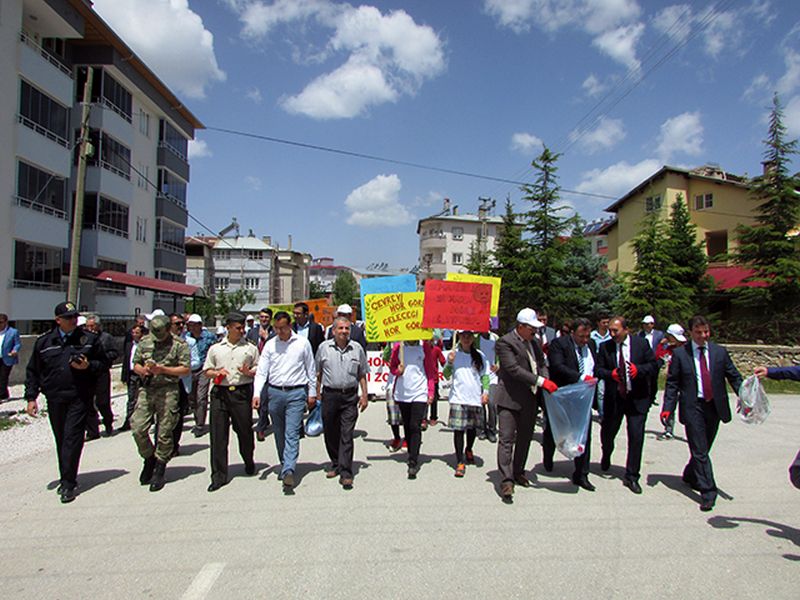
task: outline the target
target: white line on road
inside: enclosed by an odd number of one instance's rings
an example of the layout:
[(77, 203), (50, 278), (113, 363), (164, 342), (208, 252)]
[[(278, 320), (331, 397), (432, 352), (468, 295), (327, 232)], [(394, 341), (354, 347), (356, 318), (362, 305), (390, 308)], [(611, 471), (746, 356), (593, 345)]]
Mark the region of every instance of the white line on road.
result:
[(181, 598), (181, 600), (201, 600), (205, 599), (219, 576), (225, 567), (225, 563), (208, 563), (203, 566)]

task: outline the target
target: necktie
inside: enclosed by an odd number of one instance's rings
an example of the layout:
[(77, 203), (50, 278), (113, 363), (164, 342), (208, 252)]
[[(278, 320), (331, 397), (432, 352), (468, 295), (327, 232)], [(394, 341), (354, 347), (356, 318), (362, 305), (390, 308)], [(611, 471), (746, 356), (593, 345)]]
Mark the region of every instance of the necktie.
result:
[(713, 399), (713, 391), (710, 374), (706, 360), (705, 352), (706, 348), (704, 347), (698, 347), (699, 352), (700, 374), (703, 395), (705, 402), (711, 402)]
[(623, 351), (623, 344), (619, 344), (618, 370), (619, 380), (618, 388), (620, 396), (624, 398), (627, 394), (627, 368)]
[(584, 347), (582, 346), (577, 347), (578, 353), (578, 361), (579, 373), (581, 380), (583, 377), (585, 365), (584, 356), (583, 351), (584, 353)]

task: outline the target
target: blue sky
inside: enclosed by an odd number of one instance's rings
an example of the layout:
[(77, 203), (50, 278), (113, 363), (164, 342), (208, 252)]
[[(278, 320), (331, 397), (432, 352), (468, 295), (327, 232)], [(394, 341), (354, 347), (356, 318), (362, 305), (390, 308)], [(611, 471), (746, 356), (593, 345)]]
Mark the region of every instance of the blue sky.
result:
[[(327, 0), (95, 0), (95, 8), (210, 129), (199, 132), (191, 153), (190, 213), (215, 231), (224, 228), (234, 215), (242, 226), (285, 246), (290, 234), (294, 247), (356, 267), (383, 260), (393, 267), (411, 267), (418, 261), (417, 219), (439, 211), (446, 196), (463, 211), (475, 212), (479, 196), (496, 198), (499, 210), (507, 196), (522, 209), (518, 185), (370, 160), (227, 134), (210, 128), (235, 130), (289, 141), (515, 181), (530, 181), (530, 163), (544, 144), (564, 154), (559, 162), (560, 185), (567, 190), (618, 197), (665, 164), (694, 167), (711, 161), (736, 174), (759, 173), (771, 93), (780, 92), (790, 136), (800, 136), (800, 3), (795, 0), (725, 0), (684, 4), (651, 0), (448, 0), (385, 1), (356, 4)], [(597, 218), (613, 200), (563, 192), (562, 199), (587, 219)], [(209, 233), (191, 221), (188, 233)]]

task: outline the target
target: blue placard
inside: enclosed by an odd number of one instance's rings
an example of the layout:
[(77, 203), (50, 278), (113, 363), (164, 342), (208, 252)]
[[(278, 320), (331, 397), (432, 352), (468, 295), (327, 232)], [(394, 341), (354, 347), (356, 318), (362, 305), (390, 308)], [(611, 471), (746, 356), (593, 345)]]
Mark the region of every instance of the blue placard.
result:
[(417, 292), (416, 276), (412, 274), (402, 275), (390, 276), (362, 279), (360, 283), (361, 309), (360, 318), (364, 320), (366, 313), (364, 300), (366, 295), (371, 294)]

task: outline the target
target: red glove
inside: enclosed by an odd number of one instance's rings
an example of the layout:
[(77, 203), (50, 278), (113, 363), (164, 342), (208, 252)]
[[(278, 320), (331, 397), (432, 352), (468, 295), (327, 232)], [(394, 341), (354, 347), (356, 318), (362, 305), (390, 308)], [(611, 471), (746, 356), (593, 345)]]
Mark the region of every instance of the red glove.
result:
[(542, 385), (542, 386), (547, 392), (551, 393), (555, 392), (558, 388), (558, 387), (552, 380), (546, 379), (545, 379)]
[(631, 363), (629, 363), (629, 370), (631, 378), (631, 379), (635, 379), (637, 377), (638, 373), (638, 369), (635, 364)]
[(660, 414), (660, 418), (662, 425), (666, 426), (667, 422), (670, 418), (672, 413), (670, 412), (672, 411), (662, 411)]
[(618, 369), (614, 369), (612, 372), (612, 379), (616, 381), (616, 382), (620, 382), (620, 378), (619, 376)]
[(594, 377), (590, 375), (586, 375), (584, 379), (584, 382), (592, 384), (595, 383), (597, 383), (597, 378)]

